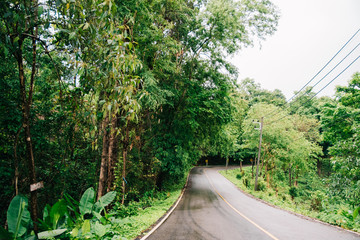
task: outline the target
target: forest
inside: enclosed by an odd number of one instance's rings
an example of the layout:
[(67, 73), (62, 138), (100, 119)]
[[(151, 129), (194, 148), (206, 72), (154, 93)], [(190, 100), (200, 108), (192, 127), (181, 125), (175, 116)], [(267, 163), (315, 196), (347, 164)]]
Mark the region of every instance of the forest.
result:
[(230, 57), (257, 41), (263, 41), (275, 32), (280, 15), (278, 8), (268, 0), (30, 0), (2, 0), (0, 4), (0, 157), (0, 235), (12, 239), (44, 239), (55, 237), (66, 239), (110, 239), (122, 236), (117, 229), (124, 223), (123, 219), (152, 204), (149, 199), (167, 199), (171, 191), (181, 189), (189, 171), (194, 165), (204, 165), (205, 159), (210, 159), (210, 163), (254, 164), (258, 148), (259, 134), (253, 121), (264, 117), (263, 141), (260, 172), (267, 188), (274, 188), (286, 183), (294, 194), (315, 185), (323, 187), (318, 190), (320, 208), (323, 200), (340, 207), (333, 210), (346, 215), (350, 222), (359, 222), (360, 188), (360, 140), (358, 134), (360, 125), (360, 73), (355, 73), (347, 86), (338, 87), (335, 97), (317, 97), (310, 86), (299, 93), (289, 103), (280, 90), (271, 91), (263, 89), (252, 79), (238, 80), (238, 69), (229, 62)]

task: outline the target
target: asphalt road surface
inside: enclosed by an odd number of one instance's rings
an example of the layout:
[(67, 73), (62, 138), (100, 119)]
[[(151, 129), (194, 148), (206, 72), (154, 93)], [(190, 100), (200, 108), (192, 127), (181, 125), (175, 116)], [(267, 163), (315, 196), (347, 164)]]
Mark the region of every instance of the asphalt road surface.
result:
[(282, 210), (271, 207), (244, 194), (240, 191), (230, 182), (217, 172), (221, 168), (205, 168), (197, 167), (192, 170), (189, 179), (188, 186), (181, 201), (177, 207), (167, 220), (152, 234), (146, 239), (157, 240), (184, 239), (188, 240), (199, 239), (216, 239), (220, 240), (243, 239), (249, 240), (268, 239), (291, 240), (303, 239), (330, 240), (341, 240), (360, 239), (360, 235), (318, 222), (302, 218)]

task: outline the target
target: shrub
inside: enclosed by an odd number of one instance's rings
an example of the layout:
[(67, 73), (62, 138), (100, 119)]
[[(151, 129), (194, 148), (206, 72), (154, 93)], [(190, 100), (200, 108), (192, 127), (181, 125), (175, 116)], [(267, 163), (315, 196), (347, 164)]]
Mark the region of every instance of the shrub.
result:
[(240, 180), (242, 177), (242, 175), (241, 174), (237, 174), (236, 177), (236, 178)]
[(311, 209), (317, 211), (321, 211), (323, 209), (322, 202), (325, 198), (325, 194), (322, 192), (318, 190), (313, 193), (313, 197), (311, 201)]
[(262, 180), (260, 178), (258, 182), (258, 186), (257, 190), (260, 191), (265, 191), (266, 187), (266, 183)]
[(294, 199), (294, 198), (298, 196), (298, 189), (296, 187), (292, 187), (289, 189), (289, 193), (292, 199), (293, 201)]
[(243, 180), (243, 184), (247, 187), (245, 188), (249, 188), (250, 184), (250, 180), (248, 178), (244, 178)]
[(140, 203), (133, 201), (135, 202), (131, 202), (126, 206), (119, 203), (115, 204), (116, 208), (116, 212), (119, 217), (124, 218), (132, 216), (136, 216), (137, 215), (139, 211), (138, 210), (142, 207)]

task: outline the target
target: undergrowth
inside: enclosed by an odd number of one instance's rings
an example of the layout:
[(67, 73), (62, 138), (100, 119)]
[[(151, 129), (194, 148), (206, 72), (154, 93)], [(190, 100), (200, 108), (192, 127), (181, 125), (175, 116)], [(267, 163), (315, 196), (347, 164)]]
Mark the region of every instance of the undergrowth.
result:
[(159, 218), (165, 214), (167, 210), (171, 207), (178, 198), (182, 190), (176, 190), (170, 192), (157, 194), (156, 196), (146, 196), (137, 202), (132, 202), (125, 206), (116, 206), (114, 210), (118, 216), (121, 216), (121, 224), (117, 230), (124, 239), (133, 239), (139, 235), (145, 230), (155, 223)]
[(307, 176), (306, 181), (299, 181), (298, 186), (289, 187), (286, 181), (280, 177), (268, 183), (261, 177), (259, 179), (259, 191), (254, 191), (254, 178), (252, 177), (251, 168), (249, 167), (244, 169), (240, 174), (240, 169), (235, 169), (224, 171), (220, 171), (221, 174), (243, 191), (283, 209), (298, 213), (309, 217), (318, 219), (322, 221), (348, 229), (360, 232), (360, 217), (353, 218), (353, 213), (354, 207), (335, 197), (330, 198), (324, 190), (326, 186), (322, 180), (316, 176)]

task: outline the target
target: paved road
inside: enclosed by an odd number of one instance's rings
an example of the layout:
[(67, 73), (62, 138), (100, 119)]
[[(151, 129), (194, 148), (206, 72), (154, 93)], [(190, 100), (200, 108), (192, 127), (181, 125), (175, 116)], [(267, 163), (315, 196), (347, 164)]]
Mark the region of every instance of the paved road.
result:
[(304, 219), (282, 210), (276, 209), (247, 196), (240, 191), (230, 182), (217, 172), (220, 168), (202, 168), (198, 167), (193, 169), (189, 178), (189, 182), (188, 187), (182, 199), (176, 209), (164, 223), (151, 235), (146, 239), (155, 240), (184, 239), (188, 240), (199, 239), (216, 239), (223, 240), (240, 239), (253, 240), (264, 239), (295, 240), (299, 239), (334, 240), (341, 240), (360, 239), (359, 235), (337, 228), (317, 222)]

